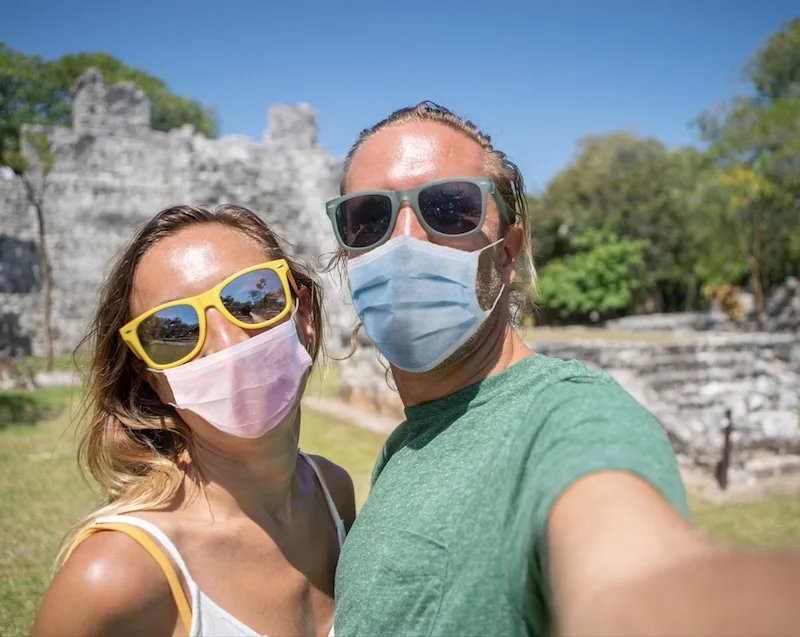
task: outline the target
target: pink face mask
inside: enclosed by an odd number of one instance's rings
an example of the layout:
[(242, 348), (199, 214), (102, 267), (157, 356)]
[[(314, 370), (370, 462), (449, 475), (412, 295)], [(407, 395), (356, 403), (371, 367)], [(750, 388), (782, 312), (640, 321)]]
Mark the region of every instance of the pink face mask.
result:
[(282, 422), (298, 401), (298, 390), (305, 374), (312, 364), (310, 356), (299, 340), (293, 315), (289, 320), (259, 335), (210, 355), (171, 369), (150, 371), (164, 374), (174, 395), (175, 403), (169, 403), (174, 407), (191, 411), (222, 431), (239, 437), (251, 439), (262, 436)]

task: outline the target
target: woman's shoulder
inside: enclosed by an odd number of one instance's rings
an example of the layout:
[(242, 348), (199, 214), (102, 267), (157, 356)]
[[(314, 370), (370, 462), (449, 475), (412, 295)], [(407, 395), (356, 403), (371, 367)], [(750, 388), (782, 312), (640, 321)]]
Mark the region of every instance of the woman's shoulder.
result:
[(136, 541), (121, 532), (103, 531), (94, 534), (77, 546), (56, 575), (44, 597), (31, 635), (78, 634), (88, 637), (111, 634), (122, 637), (129, 635), (172, 635), (178, 620), (178, 613), (166, 578), (158, 564)]
[(337, 509), (345, 524), (345, 529), (349, 530), (355, 518), (355, 497), (353, 481), (346, 469), (322, 456), (308, 454), (317, 465), (324, 478)]

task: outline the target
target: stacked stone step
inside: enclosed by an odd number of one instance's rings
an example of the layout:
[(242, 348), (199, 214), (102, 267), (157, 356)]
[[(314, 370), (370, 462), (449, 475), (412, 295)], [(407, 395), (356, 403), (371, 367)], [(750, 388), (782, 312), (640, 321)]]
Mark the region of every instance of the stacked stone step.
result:
[(800, 376), (797, 372), (797, 353), (800, 340), (796, 335), (773, 335), (750, 334), (688, 338), (681, 342), (665, 344), (603, 340), (535, 344), (536, 351), (565, 359), (578, 359), (590, 366), (607, 370), (658, 418), (667, 432), (677, 453), (687, 458), (689, 463), (713, 469), (721, 459), (726, 425), (731, 425), (731, 464), (733, 481), (748, 480), (767, 474), (800, 470)]

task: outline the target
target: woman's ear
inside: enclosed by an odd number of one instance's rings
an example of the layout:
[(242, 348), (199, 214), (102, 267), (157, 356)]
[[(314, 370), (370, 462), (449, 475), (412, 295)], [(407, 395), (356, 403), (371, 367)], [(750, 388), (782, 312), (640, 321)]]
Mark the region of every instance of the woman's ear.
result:
[(134, 357), (133, 364), (134, 370), (140, 375), (156, 394), (161, 401), (165, 404), (174, 403), (174, 397), (164, 374), (157, 374), (149, 370), (146, 365), (141, 359)]
[(305, 287), (299, 289), (297, 300), (297, 308), (296, 321), (298, 332), (302, 342), (309, 349), (314, 342), (313, 307), (313, 292)]

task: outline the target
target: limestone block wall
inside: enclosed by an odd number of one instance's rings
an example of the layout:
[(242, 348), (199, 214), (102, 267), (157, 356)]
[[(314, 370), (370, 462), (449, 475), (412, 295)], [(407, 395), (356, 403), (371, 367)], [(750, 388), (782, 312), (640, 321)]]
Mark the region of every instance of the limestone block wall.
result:
[[(90, 69), (75, 85), (72, 128), (32, 128), (48, 135), (57, 157), (46, 199), (49, 247), (54, 269), (54, 332), (56, 353), (69, 353), (84, 333), (96, 302), (97, 290), (115, 256), (138, 228), (163, 207), (184, 203), (212, 206), (225, 202), (247, 206), (262, 216), (312, 268), (320, 255), (332, 252), (335, 247), (323, 203), (336, 193), (343, 161), (317, 145), (316, 113), (307, 105), (273, 106), (268, 113), (267, 131), (262, 142), (235, 135), (211, 141), (187, 126), (167, 133), (150, 130), (150, 105), (142, 91), (128, 82), (106, 88), (98, 72)], [(30, 259), (30, 242), (35, 239), (35, 220), (19, 179), (5, 172), (0, 180), (0, 348), (10, 347), (13, 334), (14, 347), (41, 351), (40, 278), (38, 259)], [(352, 322), (352, 312), (334, 277), (322, 275), (332, 336), (327, 340), (336, 348), (341, 339), (337, 334)]]
[(387, 361), (380, 354), (362, 329), (357, 333), (355, 349), (348, 348), (347, 353), (353, 352), (339, 364), (340, 387), (339, 392), (342, 399), (356, 407), (397, 418), (399, 423), (404, 417), (403, 406), (393, 384)]
[[(607, 370), (658, 418), (670, 436), (674, 449), (697, 465), (713, 468), (721, 458), (724, 426), (732, 424), (733, 464), (739, 479), (746, 479), (778, 467), (800, 469), (800, 338), (794, 334), (751, 333), (747, 334), (715, 334), (673, 344), (619, 343), (608, 341), (536, 344), (537, 351), (561, 358), (582, 360), (588, 364)], [(763, 463), (766, 456), (782, 456), (785, 460)]]
[[(773, 473), (800, 471), (800, 335), (791, 333), (775, 334), (767, 333), (725, 334), (700, 334), (672, 344), (651, 344), (644, 342), (624, 342), (600, 339), (584, 341), (540, 342), (533, 345), (536, 352), (564, 359), (578, 359), (591, 367), (605, 369), (628, 391), (657, 417), (667, 432), (677, 453), (688, 464), (713, 469), (721, 457), (724, 427), (730, 422), (733, 427), (731, 481), (748, 481)], [(386, 378), (385, 363), (366, 337), (360, 339), (356, 353), (341, 363), (341, 397), (358, 406), (402, 418), (402, 403)]]

